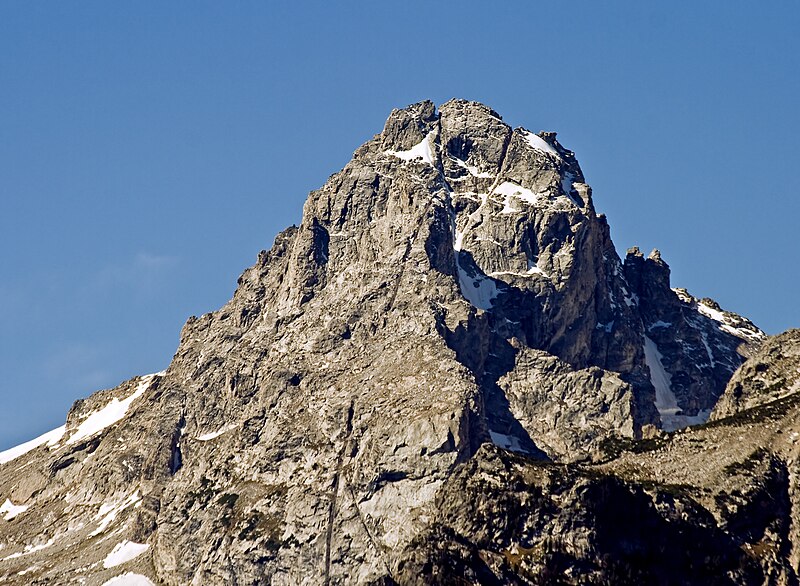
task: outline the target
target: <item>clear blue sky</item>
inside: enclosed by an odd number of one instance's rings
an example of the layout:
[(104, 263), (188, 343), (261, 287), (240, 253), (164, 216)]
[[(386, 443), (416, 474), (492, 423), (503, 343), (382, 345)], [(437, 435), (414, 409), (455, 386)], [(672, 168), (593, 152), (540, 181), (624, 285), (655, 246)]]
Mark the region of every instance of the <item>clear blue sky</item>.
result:
[(456, 96), (486, 102), (514, 126), (557, 131), (563, 144), (577, 152), (599, 210), (608, 214), (617, 250), (658, 247), (673, 270), (673, 283), (747, 316), (771, 334), (800, 324), (797, 232), (800, 213), (795, 175), (800, 157), (800, 11), (796, 2), (472, 2), (42, 2), (17, 0), (0, 5), (0, 450), (60, 425), (72, 401), (136, 375), (166, 368), (186, 317), (217, 309), (232, 295), (239, 274), (283, 227), (299, 221), (304, 197), (347, 162), (355, 148), (380, 130), (391, 109), (427, 98), (439, 103)]

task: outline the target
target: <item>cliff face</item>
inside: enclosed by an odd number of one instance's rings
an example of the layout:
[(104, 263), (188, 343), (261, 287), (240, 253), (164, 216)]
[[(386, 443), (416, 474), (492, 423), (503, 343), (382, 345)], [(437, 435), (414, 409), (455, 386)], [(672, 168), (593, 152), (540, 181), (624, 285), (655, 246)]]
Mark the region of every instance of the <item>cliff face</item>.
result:
[[(647, 259), (634, 250), (621, 263), (573, 153), (561, 146), (554, 133), (535, 134), (507, 126), (496, 112), (478, 103), (452, 99), (438, 110), (428, 101), (392, 112), (383, 131), (357, 150), (351, 162), (306, 200), (301, 225), (285, 230), (241, 277), (232, 300), (218, 311), (187, 321), (174, 359), (165, 373), (141, 377), (76, 403), (64, 428), (0, 459), (0, 500), (9, 499), (0, 521), (0, 578), (10, 583), (102, 583), (128, 570), (162, 584), (451, 583), (456, 575), (471, 583), (546, 583), (557, 574), (568, 583), (650, 580), (654, 576), (721, 576), (738, 583), (797, 572), (781, 555), (753, 550), (767, 532), (730, 523), (702, 498), (709, 476), (690, 477), (693, 489), (676, 495), (669, 475), (635, 476), (627, 467), (663, 465), (651, 447), (686, 443), (659, 433), (704, 422), (740, 362), (759, 347), (765, 335), (745, 319), (669, 286), (669, 269), (656, 252)], [(785, 454), (766, 439), (751, 477), (782, 487), (795, 486)], [(793, 489), (785, 488), (784, 508), (763, 523), (782, 552), (793, 549)], [(755, 488), (735, 498), (754, 508), (767, 496)], [(751, 454), (735, 452), (725, 463), (750, 462)], [(708, 543), (688, 554), (681, 539)], [(710, 450), (727, 450), (713, 438), (704, 442)]]

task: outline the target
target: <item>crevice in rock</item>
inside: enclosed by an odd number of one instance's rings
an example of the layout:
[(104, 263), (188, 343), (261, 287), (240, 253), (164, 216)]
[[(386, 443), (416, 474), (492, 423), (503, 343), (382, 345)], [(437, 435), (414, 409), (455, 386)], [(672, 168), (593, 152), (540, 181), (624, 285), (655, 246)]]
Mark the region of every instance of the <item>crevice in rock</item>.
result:
[(178, 423), (171, 442), (170, 455), (168, 465), (170, 474), (173, 475), (179, 471), (183, 465), (183, 458), (180, 443), (183, 429), (186, 424), (184, 415), (182, 415)]
[(452, 331), (442, 324), (442, 329), (446, 343), (456, 354), (456, 359), (471, 371), (479, 388), (484, 404), (483, 415), (490, 438), (483, 437), (478, 445), (473, 450), (473, 455), (480, 444), (490, 440), (494, 444), (508, 437), (508, 445), (514, 445), (510, 449), (537, 459), (550, 460), (545, 452), (540, 449), (520, 422), (511, 411), (509, 402), (503, 390), (498, 383), (501, 377), (514, 368), (517, 350), (506, 340), (493, 332), (492, 323), (494, 316), (487, 313), (480, 315), (472, 313), (467, 321), (459, 324)]
[(345, 434), (342, 440), (342, 445), (337, 456), (336, 467), (329, 497), (329, 505), (328, 524), (326, 532), (325, 550), (324, 585), (330, 586), (331, 546), (332, 542), (334, 526), (337, 510), (337, 502), (342, 473), (343, 463), (347, 448), (352, 434), (354, 410), (354, 400), (351, 401), (347, 411), (345, 425)]
[(371, 545), (373, 547), (385, 568), (386, 574), (391, 581), (392, 579), (392, 573), (390, 564), (383, 549), (374, 536), (368, 525), (358, 504), (355, 492), (350, 484), (345, 481), (344, 483), (352, 500), (355, 511)]

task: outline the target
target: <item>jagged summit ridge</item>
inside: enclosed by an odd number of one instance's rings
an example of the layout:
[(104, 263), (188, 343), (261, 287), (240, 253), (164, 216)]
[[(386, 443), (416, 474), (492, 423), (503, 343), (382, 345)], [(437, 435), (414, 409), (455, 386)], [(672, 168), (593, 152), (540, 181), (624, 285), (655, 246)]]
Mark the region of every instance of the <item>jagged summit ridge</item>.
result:
[[(496, 297), (502, 292), (504, 280), (549, 275), (538, 266), (538, 255), (527, 242), (495, 254), (481, 250), (483, 237), (469, 233), (482, 219), (494, 219), (497, 211), (518, 220), (529, 208), (556, 205), (591, 206), (590, 191), (583, 183), (583, 175), (572, 153), (561, 146), (553, 133), (534, 134), (522, 128), (513, 130), (492, 110), (480, 104), (459, 100), (453, 100), (443, 105), (437, 117), (432, 102), (423, 102), (406, 110), (394, 111), (384, 129), (382, 145), (401, 148), (386, 148), (382, 153), (405, 161), (429, 165), (439, 170), (446, 195), (446, 203), (452, 210), (453, 247), (456, 252), (456, 266), (462, 293), (472, 304), (481, 309), (490, 309)], [(478, 209), (468, 214), (458, 214), (471, 203), (479, 203)], [(479, 253), (486, 266), (479, 266), (474, 256)]]
[[(165, 584), (206, 583), (410, 583), (431, 536), (447, 524), (442, 499), (473, 481), (465, 469), (487, 470), (490, 478), (508, 478), (501, 469), (516, 461), (532, 467), (547, 462), (591, 464), (608, 458), (607, 446), (704, 420), (745, 355), (761, 344), (762, 333), (744, 319), (670, 288), (669, 268), (659, 254), (645, 258), (636, 250), (620, 260), (574, 154), (559, 143), (555, 134), (512, 129), (490, 107), (455, 99), (438, 108), (426, 101), (392, 112), (382, 132), (361, 146), (347, 165), (307, 198), (300, 225), (283, 231), (240, 278), (232, 299), (221, 310), (188, 320), (168, 371), (94, 395), (71, 410), (65, 440), (51, 437), (2, 465), (0, 501), (9, 500), (14, 526), (0, 527), (0, 577), (13, 577), (45, 557), (58, 563), (31, 566), (31, 576), (46, 582), (87, 575), (100, 584), (118, 571), (100, 563), (115, 551), (141, 551), (128, 567)], [(581, 473), (563, 482), (605, 487), (627, 499), (626, 486), (595, 484)], [(107, 426), (81, 427), (102, 413), (119, 413)]]

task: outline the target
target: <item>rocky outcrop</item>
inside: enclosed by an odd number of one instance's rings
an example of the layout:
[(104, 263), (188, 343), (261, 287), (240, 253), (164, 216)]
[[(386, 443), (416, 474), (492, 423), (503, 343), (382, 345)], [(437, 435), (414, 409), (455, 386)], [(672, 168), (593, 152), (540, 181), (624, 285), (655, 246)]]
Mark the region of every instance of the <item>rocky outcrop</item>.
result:
[(730, 380), (725, 391), (712, 412), (711, 419), (730, 417), (762, 405), (766, 405), (800, 392), (800, 330), (793, 329), (771, 338), (758, 349), (740, 368)]
[[(428, 101), (393, 111), (382, 132), (357, 149), (351, 162), (307, 198), (300, 226), (287, 228), (240, 278), (232, 300), (217, 311), (187, 320), (173, 361), (165, 372), (135, 379), (75, 404), (65, 428), (12, 455), (0, 469), (0, 501), (8, 499), (0, 525), (0, 579), (10, 583), (101, 583), (127, 570), (162, 584), (342, 584), (446, 582), (455, 574), (477, 583), (531, 583), (559, 573), (574, 583), (649, 580), (663, 570), (682, 577), (704, 566), (741, 584), (779, 566), (742, 555), (738, 542), (702, 501), (677, 498), (641, 479), (620, 480), (640, 436), (701, 421), (744, 356), (758, 345), (764, 335), (744, 319), (670, 289), (668, 268), (657, 254), (646, 260), (634, 252), (622, 264), (573, 153), (560, 144), (555, 135), (510, 128), (491, 108), (455, 99), (437, 109)], [(776, 483), (795, 482), (783, 455), (769, 465)], [(709, 542), (695, 552), (681, 553), (680, 535)], [(614, 522), (616, 513), (642, 521), (621, 532)], [(666, 551), (680, 562), (652, 561)], [(748, 503), (764, 500), (753, 491), (741, 497)]]
[(710, 513), (684, 492), (625, 481), (612, 475), (600, 475), (584, 470), (529, 462), (487, 447), (450, 478), (437, 497), (436, 516), (428, 529), (409, 546), (395, 576), (398, 584), (450, 584), (457, 575), (470, 584), (755, 584), (764, 581), (764, 571), (735, 538), (718, 527)]
[(631, 299), (638, 307), (646, 338), (647, 361), (652, 373), (661, 371), (675, 400), (660, 409), (668, 423), (665, 427), (670, 430), (690, 424), (696, 424), (706, 420), (734, 372), (749, 355), (766, 339), (766, 335), (748, 320), (730, 312), (725, 312), (711, 299), (696, 299), (684, 289), (670, 289), (670, 268), (656, 249), (646, 259), (637, 248), (629, 250), (624, 263), (625, 276), (632, 289)]

